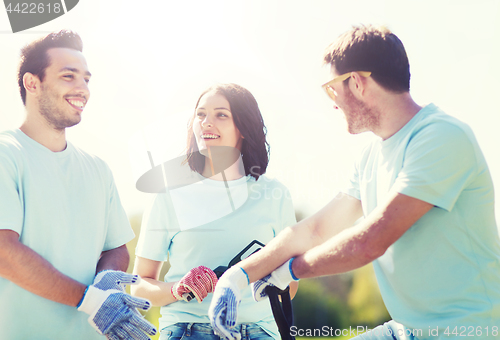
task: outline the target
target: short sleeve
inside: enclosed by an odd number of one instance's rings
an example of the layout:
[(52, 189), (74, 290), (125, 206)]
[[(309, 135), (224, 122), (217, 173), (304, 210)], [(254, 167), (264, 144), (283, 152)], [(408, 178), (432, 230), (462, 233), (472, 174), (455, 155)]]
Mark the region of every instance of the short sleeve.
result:
[(168, 193), (161, 193), (156, 195), (151, 203), (147, 208), (144, 213), (141, 225), (141, 230), (136, 250), (136, 255), (145, 258), (157, 261), (167, 261), (168, 257), (168, 251), (172, 237), (179, 230), (176, 226), (176, 217), (173, 211), (173, 207)]
[(127, 216), (121, 203), (117, 189), (112, 176), (111, 172), (108, 167), (109, 175), (109, 202), (107, 214), (107, 229), (106, 238), (104, 246), (104, 251), (113, 249), (122, 246), (134, 238), (134, 234)]
[(0, 229), (9, 229), (21, 234), (23, 227), (23, 215), (22, 192), (21, 183), (18, 182), (20, 177), (15, 163), (12, 158), (7, 156), (5, 152), (0, 151)]
[(352, 174), (346, 185), (342, 188), (342, 192), (359, 200), (361, 200), (360, 190), (359, 173), (359, 162), (354, 162), (353, 167)]
[(391, 190), (425, 201), (446, 210), (451, 211), (460, 194), (472, 180), (477, 172), (477, 160), (474, 146), (468, 134), (461, 127), (448, 123), (435, 123), (415, 133), (408, 143), (402, 168)]

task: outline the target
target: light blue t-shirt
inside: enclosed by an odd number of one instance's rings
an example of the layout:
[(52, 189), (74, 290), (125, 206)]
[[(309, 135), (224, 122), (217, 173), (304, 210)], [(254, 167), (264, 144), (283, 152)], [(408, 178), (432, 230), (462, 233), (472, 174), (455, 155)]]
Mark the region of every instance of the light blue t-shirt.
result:
[[(192, 185), (156, 195), (151, 206), (145, 211), (136, 253), (140, 257), (158, 261), (165, 261), (169, 259), (171, 267), (165, 277), (165, 282), (174, 282), (179, 280), (191, 269), (201, 265), (213, 269), (226, 265), (254, 239), (266, 244), (284, 228), (296, 223), (291, 197), (287, 189), (277, 181), (261, 176), (258, 181), (250, 176), (227, 182), (228, 189), (223, 182), (200, 177), (200, 182)], [(209, 323), (208, 310), (213, 294), (209, 294), (200, 305), (195, 299), (190, 302), (178, 301), (161, 308), (160, 329), (179, 322)], [(278, 340), (279, 336), (268, 300), (258, 303), (253, 300), (249, 287), (243, 293), (241, 305), (238, 310), (238, 323), (256, 323)]]
[[(496, 338), (492, 332), (492, 327), (500, 325), (500, 242), (494, 214), (494, 195), (491, 177), (483, 155), (471, 130), (467, 125), (446, 114), (431, 103), (422, 109), (400, 130), (390, 138), (373, 142), (364, 152), (356, 167), (348, 194), (361, 200), (364, 216), (368, 216), (378, 205), (384, 203), (391, 192), (398, 192), (430, 203), (435, 206), (418, 221), (378, 259), (373, 263), (383, 299), (392, 318), (409, 329), (422, 330), (422, 339), (432, 338), (437, 326), (439, 339), (452, 339), (456, 334), (468, 334), (473, 327), (475, 333), (482, 328), (482, 338)], [(470, 327), (463, 333), (463, 326)], [(485, 335), (489, 326), (489, 337)]]
[[(20, 234), (20, 242), (32, 249), (53, 265), (57, 270), (81, 283), (88, 285), (92, 283), (101, 252), (119, 247), (132, 239), (134, 235), (120, 201), (111, 172), (105, 163), (97, 157), (88, 154), (68, 143), (64, 151), (55, 153), (33, 140), (18, 129), (0, 133), (0, 228), (13, 230)], [(32, 294), (6, 279), (0, 277), (0, 339), (38, 339), (42, 340), (67, 339), (104, 339), (87, 323), (88, 315), (73, 307), (57, 303)], [(32, 280), (37, 281), (37, 277), (33, 275)]]

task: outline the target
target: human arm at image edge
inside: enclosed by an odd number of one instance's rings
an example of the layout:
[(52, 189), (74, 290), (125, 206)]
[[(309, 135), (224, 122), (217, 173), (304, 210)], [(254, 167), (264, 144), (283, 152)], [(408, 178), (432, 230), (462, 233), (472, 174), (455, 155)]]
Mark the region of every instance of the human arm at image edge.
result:
[(344, 193), (340, 193), (322, 209), (313, 215), (301, 221), (295, 225), (284, 229), (260, 251), (238, 264), (238, 266), (243, 268), (249, 277), (249, 281), (253, 282), (269, 274), (292, 257), (296, 257), (315, 247), (353, 225), (356, 220), (362, 216), (361, 202), (357, 199)]
[(19, 234), (13, 230), (5, 229), (0, 231), (0, 276), (14, 283), (22, 288), (42, 297), (60, 303), (76, 307), (81, 300), (87, 286), (61, 273), (51, 264), (41, 256), (30, 248), (19, 242)]
[(386, 204), (379, 207), (375, 210), (363, 221), (357, 225), (349, 228), (362, 214), (360, 201), (346, 194), (341, 193), (325, 207), (314, 215), (285, 230), (274, 239), (262, 250), (239, 264), (249, 276), (249, 281), (253, 282), (265, 276), (290, 258), (295, 257), (292, 268), (295, 276), (299, 278), (305, 278), (342, 273), (364, 266), (384, 254), (388, 247), (395, 242), (421, 217), (431, 209), (433, 205), (418, 199), (399, 193), (395, 193), (388, 199)]
[(316, 247), (295, 258), (292, 264), (293, 274), (300, 278), (306, 278), (337, 274), (353, 270), (366, 265), (384, 254), (389, 247), (395, 242), (416, 222), (434, 206), (424, 201), (402, 194), (394, 192), (384, 205), (378, 207), (363, 221), (357, 225), (342, 232)]
[[(5, 229), (0, 231), (0, 270), (0, 276), (16, 284), (22, 288), (42, 297), (56, 302), (76, 307), (82, 298), (87, 286), (67, 276), (60, 272), (51, 264), (41, 256), (30, 248), (19, 242), (19, 234), (13, 230)], [(103, 252), (102, 256), (97, 265), (97, 272), (108, 269), (125, 271), (128, 265), (129, 257), (126, 247), (122, 246)]]

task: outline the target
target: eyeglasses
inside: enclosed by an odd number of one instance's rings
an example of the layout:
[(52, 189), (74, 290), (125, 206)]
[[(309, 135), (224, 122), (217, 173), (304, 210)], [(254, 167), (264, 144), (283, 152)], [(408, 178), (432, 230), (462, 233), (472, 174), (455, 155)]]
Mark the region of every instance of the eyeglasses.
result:
[(337, 94), (335, 90), (333, 89), (332, 85), (335, 83), (343, 81), (351, 77), (352, 72), (356, 72), (360, 74), (361, 76), (365, 77), (369, 77), (372, 73), (368, 71), (352, 71), (338, 76), (334, 78), (330, 81), (322, 85), (323, 88), (331, 99), (334, 101), (336, 100)]

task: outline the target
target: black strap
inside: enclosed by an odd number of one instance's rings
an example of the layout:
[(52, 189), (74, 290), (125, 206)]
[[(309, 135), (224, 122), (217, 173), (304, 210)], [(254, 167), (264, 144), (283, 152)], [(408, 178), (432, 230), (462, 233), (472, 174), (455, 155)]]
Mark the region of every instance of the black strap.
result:
[[(290, 328), (293, 324), (293, 311), (289, 289), (289, 286), (285, 290), (281, 290), (277, 287), (273, 286), (269, 286), (265, 288), (265, 292), (269, 298), (271, 306), (272, 311), (280, 333), (282, 340), (295, 340), (295, 337), (292, 336), (290, 332)], [(279, 297), (281, 295), (281, 302), (280, 304)]]

